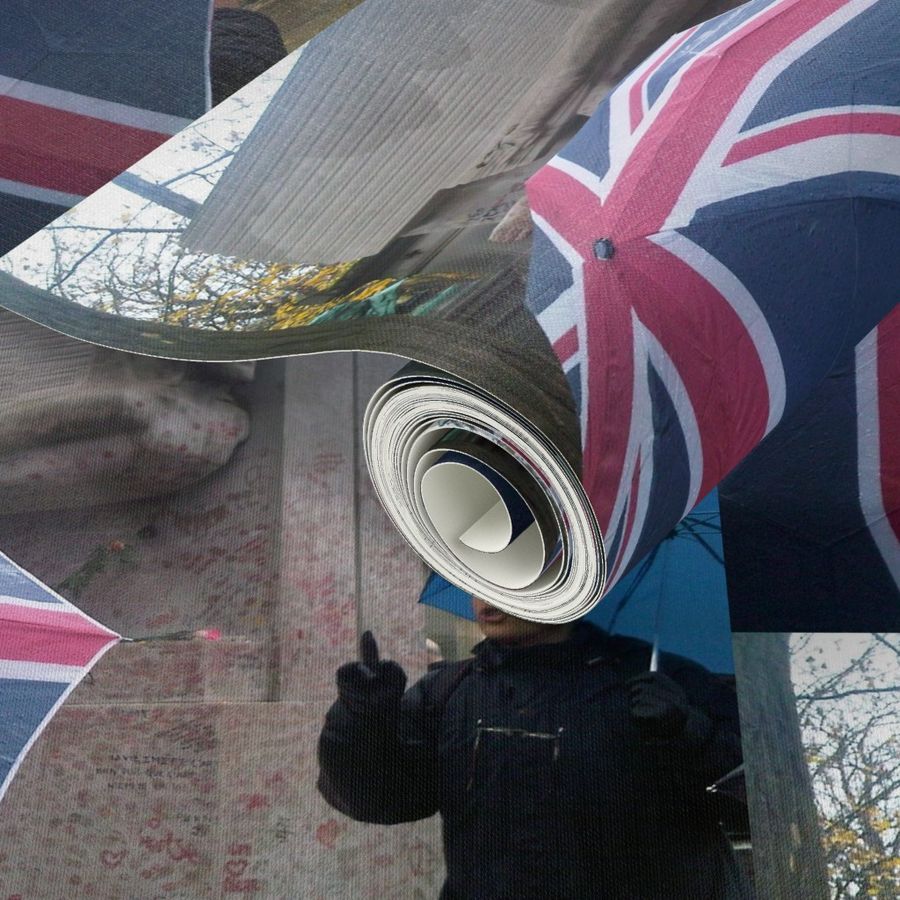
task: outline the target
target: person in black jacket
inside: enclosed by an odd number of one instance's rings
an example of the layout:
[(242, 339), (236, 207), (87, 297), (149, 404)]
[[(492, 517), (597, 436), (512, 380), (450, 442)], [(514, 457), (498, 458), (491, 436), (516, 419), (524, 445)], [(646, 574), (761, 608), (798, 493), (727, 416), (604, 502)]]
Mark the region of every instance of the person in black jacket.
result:
[(680, 657), (661, 654), (659, 672), (648, 672), (652, 647), (639, 640), (611, 636), (588, 623), (553, 625), (529, 622), (505, 614), (476, 599), (473, 606), (486, 639), (475, 647), (472, 661), (436, 665), (407, 692), (405, 672), (393, 661), (380, 661), (371, 635), (364, 636), (364, 661), (345, 664), (337, 671), (338, 699), (329, 710), (319, 742), (319, 791), (334, 808), (359, 821), (390, 824), (441, 814), (447, 874), (442, 900), (527, 900), (531, 898), (599, 898), (610, 900), (721, 900), (744, 897), (731, 852), (705, 788), (740, 764), (741, 756), (735, 691), (698, 665)]

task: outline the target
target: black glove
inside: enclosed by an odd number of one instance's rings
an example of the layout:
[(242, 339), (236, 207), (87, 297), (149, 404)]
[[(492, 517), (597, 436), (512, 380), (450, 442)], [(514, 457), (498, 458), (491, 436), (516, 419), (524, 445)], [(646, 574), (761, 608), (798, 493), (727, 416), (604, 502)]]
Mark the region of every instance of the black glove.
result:
[(336, 679), (340, 701), (354, 715), (377, 717), (397, 712), (406, 687), (407, 677), (403, 669), (396, 662), (380, 660), (376, 641), (369, 630), (360, 637), (360, 661), (344, 664), (337, 670)]
[(676, 737), (683, 732), (691, 709), (684, 689), (671, 678), (661, 672), (647, 672), (633, 678), (628, 683), (631, 706), (631, 718), (642, 736), (651, 740), (656, 740)]

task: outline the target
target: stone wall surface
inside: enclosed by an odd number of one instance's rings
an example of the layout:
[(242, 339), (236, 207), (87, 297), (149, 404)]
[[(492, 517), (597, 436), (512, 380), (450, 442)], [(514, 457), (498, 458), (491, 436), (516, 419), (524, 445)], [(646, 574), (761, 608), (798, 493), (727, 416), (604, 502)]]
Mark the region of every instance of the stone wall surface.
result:
[(216, 627), (222, 639), (124, 643), (114, 647), (65, 703), (28, 755), (0, 808), (0, 899), (51, 900), (74, 898), (213, 898), (244, 895), (262, 898), (436, 897), (443, 877), (437, 820), (387, 828), (355, 823), (328, 807), (315, 791), (315, 745), (324, 714), (334, 695), (334, 669), (354, 656), (359, 628), (374, 630), (386, 655), (400, 660), (413, 680), (426, 666), (422, 611), (415, 603), (425, 571), (388, 521), (372, 493), (358, 443), (358, 421), (370, 392), (403, 362), (386, 356), (333, 354), (261, 364), (255, 380), (240, 389), (250, 416), (250, 434), (229, 464), (197, 486), (166, 497), (85, 508), (0, 517), (0, 548), (108, 626), (133, 637)]

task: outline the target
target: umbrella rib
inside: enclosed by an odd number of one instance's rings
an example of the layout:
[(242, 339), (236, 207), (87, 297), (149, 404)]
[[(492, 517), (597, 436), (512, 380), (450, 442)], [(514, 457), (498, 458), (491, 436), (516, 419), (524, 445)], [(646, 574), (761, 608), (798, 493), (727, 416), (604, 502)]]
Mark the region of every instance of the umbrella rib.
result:
[(609, 624), (609, 632), (612, 633), (615, 627), (616, 621), (619, 615), (624, 609), (647, 574), (655, 559), (660, 545), (657, 545), (645, 559), (635, 576), (634, 580), (617, 605), (616, 609), (611, 618)]
[(695, 531), (691, 524), (690, 525), (685, 519), (682, 523), (689, 532), (704, 549), (720, 564), (724, 566), (724, 560), (701, 534)]

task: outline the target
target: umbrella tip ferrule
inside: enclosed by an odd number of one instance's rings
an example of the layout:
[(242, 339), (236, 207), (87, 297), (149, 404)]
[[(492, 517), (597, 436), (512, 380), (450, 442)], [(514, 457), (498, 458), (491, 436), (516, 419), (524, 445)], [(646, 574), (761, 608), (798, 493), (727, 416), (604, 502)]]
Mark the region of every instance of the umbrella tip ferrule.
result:
[(599, 260), (608, 260), (613, 257), (615, 250), (614, 246), (610, 238), (600, 238), (594, 241), (593, 249), (595, 257)]

